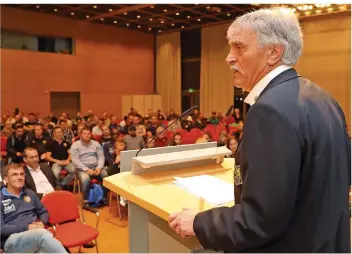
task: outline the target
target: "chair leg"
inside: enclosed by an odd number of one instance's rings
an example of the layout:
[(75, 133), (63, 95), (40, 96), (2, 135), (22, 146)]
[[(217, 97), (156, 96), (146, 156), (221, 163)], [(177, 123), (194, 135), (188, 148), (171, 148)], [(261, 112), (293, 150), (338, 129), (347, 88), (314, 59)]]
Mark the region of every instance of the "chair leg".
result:
[(109, 196), (109, 211), (111, 214), (112, 203), (113, 193), (114, 192), (110, 191)]
[(83, 246), (80, 246), (78, 252), (79, 253), (81, 253), (81, 247)]
[(122, 220), (121, 210), (120, 197), (121, 196), (117, 195), (117, 201), (118, 211), (119, 219)]
[(97, 238), (95, 239), (96, 245), (96, 252), (99, 253), (98, 247), (98, 243)]

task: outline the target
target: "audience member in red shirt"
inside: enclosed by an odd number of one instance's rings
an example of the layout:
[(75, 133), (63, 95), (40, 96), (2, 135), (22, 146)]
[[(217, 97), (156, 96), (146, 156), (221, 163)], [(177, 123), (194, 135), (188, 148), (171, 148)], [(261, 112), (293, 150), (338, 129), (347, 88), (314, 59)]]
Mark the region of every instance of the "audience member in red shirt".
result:
[(165, 129), (164, 127), (160, 126), (156, 129), (156, 135), (159, 135), (155, 140), (155, 147), (166, 147), (168, 145), (167, 138), (165, 132), (160, 135), (159, 134)]

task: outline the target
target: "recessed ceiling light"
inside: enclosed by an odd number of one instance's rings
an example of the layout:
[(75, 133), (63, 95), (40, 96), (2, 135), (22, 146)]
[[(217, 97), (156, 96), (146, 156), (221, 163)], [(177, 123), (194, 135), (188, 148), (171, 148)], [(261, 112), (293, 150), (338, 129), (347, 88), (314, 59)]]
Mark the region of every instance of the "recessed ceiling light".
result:
[(227, 16), (231, 16), (230, 12), (229, 14), (228, 12)]
[(112, 12), (113, 10), (114, 9), (109, 9), (109, 12)]
[(198, 19), (198, 22), (202, 21), (200, 20), (202, 19)]
[(37, 4), (36, 8), (40, 8), (39, 4), (38, 6)]
[(151, 6), (149, 7), (153, 9), (154, 7), (155, 6)]
[(127, 15), (129, 13), (125, 12), (124, 15)]
[(147, 29), (150, 31), (153, 29), (149, 28)]
[(163, 31), (159, 30), (157, 31), (160, 33)]
[(139, 25), (136, 27), (141, 28), (141, 26)]
[(192, 17), (188, 16), (186, 17), (189, 19)]
[(150, 18), (149, 21), (152, 21), (154, 19)]
[(218, 9), (217, 12), (221, 12), (221, 9)]
[(208, 9), (210, 9), (210, 6), (205, 7)]
[(104, 21), (104, 18), (101, 18), (101, 21)]
[(126, 26), (129, 26), (131, 24), (127, 23), (126, 22)]
[(98, 7), (95, 5), (92, 7), (96, 9)]
[(59, 10), (55, 9), (54, 8), (54, 12), (57, 12)]
[(163, 20), (159, 22), (162, 24), (165, 22)]
[(176, 13), (174, 14), (178, 16), (179, 14), (180, 13)]
[(166, 12), (169, 10), (165, 9), (162, 11)]
[(71, 11), (71, 15), (74, 15), (76, 13), (72, 12)]
[(115, 23), (117, 23), (116, 19), (113, 23), (117, 24)]
[(182, 24), (181, 28), (183, 29), (184, 27)]
[(86, 18), (89, 18), (91, 16), (87, 15), (86, 14)]
[(171, 26), (175, 26), (176, 25), (172, 23)]
[(142, 16), (138, 15), (137, 14), (137, 18), (140, 18)]

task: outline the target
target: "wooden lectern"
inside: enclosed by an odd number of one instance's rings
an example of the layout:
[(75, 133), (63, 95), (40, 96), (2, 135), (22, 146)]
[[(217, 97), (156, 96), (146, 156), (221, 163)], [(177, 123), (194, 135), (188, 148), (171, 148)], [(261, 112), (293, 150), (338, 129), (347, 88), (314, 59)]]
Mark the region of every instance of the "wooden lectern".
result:
[[(129, 247), (131, 253), (162, 253), (205, 252), (196, 237), (192, 237), (184, 239), (177, 235), (169, 226), (167, 221), (170, 214), (180, 211), (185, 207), (202, 211), (215, 207), (203, 199), (192, 194), (173, 183), (175, 177), (186, 177), (205, 174), (217, 177), (233, 184), (233, 169), (224, 168), (221, 164), (225, 155), (231, 154), (230, 150), (225, 147), (217, 147), (215, 142), (202, 144), (186, 145), (142, 150), (137, 158), (135, 156), (137, 151), (126, 151), (121, 154), (121, 173), (105, 178), (103, 182), (104, 186), (128, 200), (129, 226)], [(224, 206), (232, 206), (235, 202), (230, 202)]]

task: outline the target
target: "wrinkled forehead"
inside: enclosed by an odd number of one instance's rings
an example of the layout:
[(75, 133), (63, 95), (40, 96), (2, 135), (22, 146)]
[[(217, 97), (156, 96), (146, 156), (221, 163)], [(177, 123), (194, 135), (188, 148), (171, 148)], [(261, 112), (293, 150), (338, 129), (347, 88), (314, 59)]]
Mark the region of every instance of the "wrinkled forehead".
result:
[(256, 35), (254, 32), (254, 31), (250, 26), (235, 22), (231, 24), (227, 31), (227, 36), (228, 44), (245, 44), (245, 42), (256, 37)]

